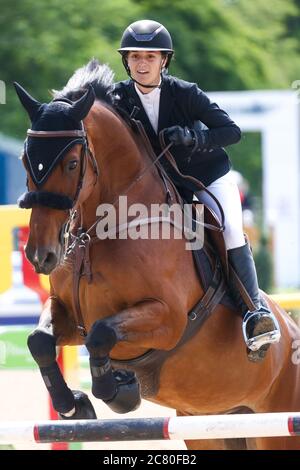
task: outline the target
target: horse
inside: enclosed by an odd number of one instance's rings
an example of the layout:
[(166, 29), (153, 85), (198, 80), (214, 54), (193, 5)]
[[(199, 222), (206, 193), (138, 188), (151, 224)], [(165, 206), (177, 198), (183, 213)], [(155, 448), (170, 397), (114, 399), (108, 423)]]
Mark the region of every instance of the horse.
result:
[[(165, 204), (167, 194), (177, 201), (176, 188), (165, 181), (151, 158), (147, 146), (123, 115), (117, 111), (113, 96), (113, 74), (109, 67), (93, 61), (76, 72), (62, 91), (54, 93), (54, 99), (47, 104), (41, 104), (19, 85), (15, 84), (17, 93), (31, 120), (22, 157), (27, 176), (27, 191), (20, 200), (20, 207), (31, 209), (26, 255), (36, 272), (50, 275), (50, 295), (44, 306), (38, 325), (28, 338), (28, 347), (38, 366), (55, 408), (62, 419), (94, 419), (96, 415), (86, 395), (79, 391), (70, 390), (63, 378), (56, 361), (56, 346), (85, 344), (89, 352), (93, 395), (102, 400), (115, 412), (125, 413), (138, 408), (141, 398), (172, 408), (181, 416), (202, 414), (290, 412), (300, 410), (300, 368), (295, 349), (300, 332), (295, 322), (267, 294), (262, 294), (280, 324), (282, 338), (278, 344), (271, 345), (263, 361), (255, 363), (248, 360), (237, 308), (217, 302), (212, 313), (195, 333), (185, 341), (181, 341), (191, 319), (188, 314), (205, 294), (197, 274), (191, 250), (186, 250), (186, 239), (176, 236), (176, 227), (172, 227), (169, 239), (133, 238), (121, 236), (121, 229), (116, 221), (117, 236), (98, 239), (95, 222), (103, 221), (103, 214), (97, 217), (100, 206), (113, 205), (119, 215), (118, 196), (127, 195), (128, 206), (141, 203), (148, 208), (153, 204)], [(188, 449), (297, 449), (300, 445), (300, 437), (185, 441)], [(155, 353), (163, 355), (163, 360), (150, 362)]]

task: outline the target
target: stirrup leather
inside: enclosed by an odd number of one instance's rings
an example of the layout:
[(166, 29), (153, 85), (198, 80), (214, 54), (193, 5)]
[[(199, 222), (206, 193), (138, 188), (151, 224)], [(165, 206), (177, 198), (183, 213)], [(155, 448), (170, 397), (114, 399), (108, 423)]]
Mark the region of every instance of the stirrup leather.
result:
[[(248, 348), (253, 351), (257, 351), (263, 346), (267, 344), (271, 344), (279, 342), (281, 336), (280, 327), (276, 317), (272, 312), (264, 310), (259, 310), (252, 312), (248, 311), (243, 320), (242, 329), (245, 342)], [(247, 332), (247, 328), (249, 321), (253, 321), (256, 316), (259, 319), (267, 316), (272, 319), (274, 325), (274, 329), (270, 331), (251, 337), (248, 336)]]

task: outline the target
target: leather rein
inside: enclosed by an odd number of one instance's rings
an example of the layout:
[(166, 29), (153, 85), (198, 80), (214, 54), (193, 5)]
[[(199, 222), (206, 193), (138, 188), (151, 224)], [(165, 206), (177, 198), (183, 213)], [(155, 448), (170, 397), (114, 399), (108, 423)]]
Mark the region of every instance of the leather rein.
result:
[[(92, 283), (92, 272), (90, 258), (90, 243), (99, 240), (96, 236), (92, 236), (92, 232), (104, 216), (99, 216), (91, 226), (85, 231), (81, 226), (77, 231), (76, 236), (71, 231), (71, 223), (77, 216), (77, 210), (73, 207), (76, 205), (83, 183), (88, 161), (89, 158), (92, 164), (95, 176), (94, 186), (97, 184), (99, 173), (98, 165), (95, 157), (90, 148), (86, 131), (83, 126), (83, 130), (55, 131), (36, 131), (29, 129), (26, 136), (41, 138), (74, 137), (82, 137), (84, 140), (81, 153), (80, 162), (80, 174), (75, 194), (72, 203), (72, 207), (69, 211), (69, 218), (65, 226), (64, 235), (65, 244), (64, 251), (65, 259), (73, 254), (73, 305), (77, 322), (77, 328), (81, 336), (85, 337), (87, 334), (80, 305), (79, 290), (80, 278), (85, 275), (88, 283)], [(173, 143), (165, 144), (163, 134), (162, 130), (159, 137), (163, 148), (162, 152), (149, 163), (136, 178), (132, 181), (123, 194), (127, 195), (138, 182), (155, 166), (164, 184), (168, 201), (171, 193), (167, 183), (170, 182), (179, 202), (181, 199), (175, 187), (158, 164), (162, 156), (165, 155), (172, 166), (181, 177), (188, 178), (201, 190), (206, 190), (215, 201), (215, 197), (207, 190), (203, 184), (194, 178), (181, 174), (169, 150)], [(223, 231), (224, 223), (224, 216), (220, 203), (216, 200), (222, 215), (222, 223), (220, 228), (203, 222), (204, 226), (212, 230)], [(166, 222), (162, 216), (161, 218), (150, 218), (139, 220), (139, 225), (145, 225), (154, 222)], [(143, 140), (147, 139), (144, 128), (140, 122), (133, 120)], [(126, 230), (130, 227), (130, 223), (115, 228), (117, 233)], [(116, 207), (119, 198), (118, 195), (112, 203), (112, 207)], [(170, 224), (173, 221), (168, 220)]]

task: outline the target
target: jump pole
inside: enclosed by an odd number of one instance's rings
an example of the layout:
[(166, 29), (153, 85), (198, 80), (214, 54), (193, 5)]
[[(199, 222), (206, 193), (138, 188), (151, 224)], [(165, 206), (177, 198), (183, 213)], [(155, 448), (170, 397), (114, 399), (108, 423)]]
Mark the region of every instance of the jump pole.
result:
[(122, 441), (158, 440), (215, 439), (286, 436), (300, 436), (300, 413), (288, 413), (270, 413), (234, 415), (192, 416), (136, 419), (94, 420), (48, 421), (38, 423), (30, 422), (0, 422), (0, 443), (35, 442), (39, 443), (60, 442), (99, 442)]

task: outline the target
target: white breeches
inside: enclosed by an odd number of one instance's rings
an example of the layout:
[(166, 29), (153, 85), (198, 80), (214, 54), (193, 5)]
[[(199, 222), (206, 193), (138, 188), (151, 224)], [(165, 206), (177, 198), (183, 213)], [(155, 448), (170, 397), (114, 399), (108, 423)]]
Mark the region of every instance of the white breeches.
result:
[[(239, 247), (245, 245), (245, 241), (243, 231), (242, 207), (238, 187), (231, 174), (227, 172), (227, 174), (218, 179), (208, 186), (207, 188), (219, 201), (223, 209), (225, 217), (225, 226), (224, 237), (227, 250)], [(205, 204), (212, 209), (218, 216), (221, 221), (220, 212), (216, 203), (205, 191), (196, 192), (196, 195), (200, 202)]]

